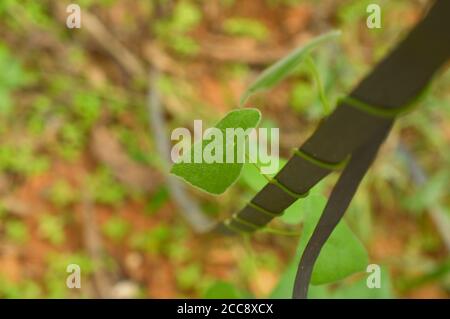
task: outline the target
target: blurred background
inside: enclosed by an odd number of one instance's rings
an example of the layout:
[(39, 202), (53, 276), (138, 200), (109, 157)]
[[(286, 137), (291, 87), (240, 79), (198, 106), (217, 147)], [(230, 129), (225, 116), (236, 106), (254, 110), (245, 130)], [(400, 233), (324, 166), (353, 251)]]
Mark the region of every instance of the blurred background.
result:
[[(328, 98), (334, 106), (337, 97), (349, 91), (407, 32), (418, 21), (429, 5), (430, 1), (300, 0), (158, 0), (140, 1), (118, 0), (80, 0), (73, 2), (81, 6), (81, 29), (66, 28), (68, 1), (1, 0), (0, 5), (0, 298), (50, 298), (133, 297), (156, 298), (185, 297), (289, 297), (290, 292), (282, 293), (282, 277), (294, 254), (299, 238), (260, 232), (248, 238), (227, 238), (199, 232), (185, 219), (165, 178), (168, 163), (161, 149), (174, 127), (192, 127), (195, 118), (212, 124), (238, 105), (240, 95), (262, 70), (294, 48), (331, 29), (342, 29), (342, 38), (316, 49), (313, 55)], [(450, 228), (448, 222), (450, 214), (450, 71), (441, 72), (416, 110), (399, 120), (347, 212), (346, 220), (368, 250), (371, 263), (381, 264), (383, 271), (382, 289), (369, 290), (365, 285), (366, 274), (356, 274), (338, 283), (317, 287), (311, 291), (312, 297), (409, 298), (448, 298), (450, 294)], [(310, 135), (324, 115), (313, 76), (308, 68), (300, 65), (289, 78), (272, 90), (252, 97), (246, 105), (260, 108), (264, 126), (280, 127), (281, 154), (286, 157)], [(232, 214), (257, 192), (252, 178), (246, 175), (222, 196), (216, 198), (185, 186), (187, 201), (196, 201), (203, 217), (216, 221)], [(382, 29), (367, 29), (366, 6), (376, 2), (382, 9)], [(67, 289), (67, 264), (78, 264), (81, 268), (81, 289)], [(274, 220), (273, 226), (301, 230), (301, 221), (295, 220)], [(328, 194), (336, 176), (331, 176), (324, 182), (324, 193)]]

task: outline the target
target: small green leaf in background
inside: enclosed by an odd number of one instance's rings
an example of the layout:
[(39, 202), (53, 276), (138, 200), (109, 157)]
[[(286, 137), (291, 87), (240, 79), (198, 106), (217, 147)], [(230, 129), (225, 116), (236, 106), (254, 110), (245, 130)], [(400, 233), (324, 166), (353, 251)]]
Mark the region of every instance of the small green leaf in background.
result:
[[(368, 263), (368, 255), (361, 243), (351, 231), (342, 219), (323, 247), (314, 267), (311, 284), (316, 285), (330, 283), (340, 280), (356, 272), (365, 270)], [(296, 256), (286, 269), (278, 284), (272, 292), (269, 298), (291, 298), (296, 274), (300, 258), (326, 204), (327, 198), (320, 194), (322, 185), (313, 192), (307, 197), (309, 201), (305, 201), (302, 208), (306, 214), (301, 214), (304, 218), (304, 230), (297, 249)], [(319, 287), (311, 286), (309, 296), (313, 298), (330, 298), (332, 297), (326, 290)]]
[(185, 290), (192, 289), (196, 288), (200, 281), (201, 281), (203, 272), (201, 268), (201, 265), (197, 263), (193, 263), (193, 264), (185, 266), (180, 269), (176, 272), (176, 278), (177, 286), (181, 289)]
[[(313, 195), (317, 194), (321, 194), (324, 188), (325, 182), (324, 180), (314, 186), (310, 191), (308, 196), (304, 198), (298, 200), (284, 211), (283, 215), (280, 217), (282, 221), (288, 224), (298, 224), (302, 222), (304, 218), (305, 214), (304, 212), (309, 209), (309, 210), (314, 208), (315, 200), (316, 200)], [(313, 201), (312, 204), (308, 202)]]
[(442, 200), (445, 196), (446, 192), (448, 192), (448, 187), (450, 179), (450, 174), (446, 171), (442, 171), (429, 179), (426, 183), (419, 188), (419, 190), (414, 192), (414, 195), (408, 197), (404, 200), (404, 204), (406, 208), (413, 212), (417, 213), (427, 208), (431, 207), (437, 203), (442, 202)]
[(16, 89), (18, 89), (30, 83), (32, 76), (24, 70), (19, 60), (18, 61), (14, 55), (14, 52), (11, 52), (9, 48), (2, 43), (0, 43), (0, 114), (10, 113), (13, 104), (11, 98), (11, 93)]
[(146, 214), (150, 215), (155, 213), (169, 200), (170, 196), (168, 189), (164, 186), (160, 186), (154, 193), (149, 201), (146, 206), (145, 211)]
[[(252, 190), (257, 191), (261, 190), (268, 182), (266, 178), (263, 176), (258, 168), (254, 163), (249, 163), (245, 162), (243, 166), (241, 175), (242, 179)], [(279, 158), (279, 164), (278, 171), (286, 164), (287, 160), (283, 159), (284, 158)], [(270, 161), (274, 160), (272, 156)], [(258, 163), (257, 165), (261, 167)]]
[(128, 233), (129, 233), (131, 229), (131, 225), (125, 218), (118, 216), (111, 216), (102, 226), (102, 232), (109, 238), (113, 241), (115, 242), (119, 242), (123, 240)]
[(202, 298), (209, 299), (239, 299), (244, 297), (241, 291), (239, 290), (233, 285), (227, 282), (221, 281), (216, 281), (218, 282), (214, 282), (210, 287), (209, 286), (203, 295)]
[[(243, 164), (243, 160), (239, 163), (209, 163), (193, 163), (193, 159), (190, 163), (177, 163), (172, 166), (171, 173), (182, 178), (189, 183), (205, 191), (216, 195), (221, 194), (236, 181), (240, 174)], [(222, 131), (223, 137), (223, 154), (225, 158), (227, 148), (233, 147), (236, 155), (237, 145), (234, 140), (233, 145), (226, 145), (226, 128), (241, 128), (245, 130), (250, 128), (254, 128), (258, 125), (261, 118), (261, 113), (256, 109), (247, 108), (235, 110), (230, 112), (220, 121), (214, 127)], [(195, 143), (188, 151), (192, 159), (196, 158), (194, 152), (201, 152), (209, 144), (214, 142), (214, 140), (203, 140), (196, 143), (202, 143), (202, 147), (195, 147)]]
[(244, 93), (241, 98), (240, 103), (242, 106), (249, 97), (259, 91), (271, 88), (278, 83), (294, 70), (294, 69), (307, 55), (310, 51), (320, 44), (338, 36), (342, 33), (339, 31), (332, 31), (315, 38), (303, 46), (296, 49), (288, 55), (275, 63), (265, 70), (263, 72)]
[(267, 183), (268, 182), (266, 178), (261, 174), (259, 170), (254, 164), (250, 163), (244, 163), (241, 176), (243, 182), (254, 191), (258, 191), (262, 189)]
[(294, 282), (296, 275), (298, 263), (298, 258), (296, 258), (289, 263), (283, 274), (280, 278), (276, 286), (270, 294), (269, 298), (274, 299), (284, 299), (291, 298), (293, 292)]
[(253, 38), (257, 40), (262, 40), (266, 39), (269, 33), (265, 25), (260, 22), (261, 21), (240, 17), (235, 18), (230, 18), (224, 21), (223, 26), (224, 31), (229, 34), (235, 36), (240, 36)]
[[(278, 283), (269, 296), (270, 299), (288, 299), (292, 298), (293, 291), (296, 274), (298, 266), (299, 258), (297, 258), (290, 262), (281, 277)], [(333, 297), (329, 291), (327, 285), (323, 285), (319, 286), (309, 286), (308, 297), (310, 299), (329, 299)]]
[(23, 221), (19, 220), (12, 220), (6, 222), (4, 227), (6, 236), (7, 238), (17, 244), (22, 244), (26, 243), (29, 238), (29, 234), (27, 226)]
[(64, 222), (60, 216), (54, 216), (50, 214), (45, 214), (39, 217), (38, 232), (40, 235), (51, 243), (55, 245), (59, 245), (63, 244), (66, 239), (64, 227), (65, 227)]
[[(337, 287), (334, 285), (309, 286), (308, 299), (388, 299), (393, 297), (391, 279), (388, 271), (385, 267), (381, 267), (381, 287), (372, 289), (367, 286), (366, 281), (369, 274), (365, 273), (360, 280), (350, 283), (344, 282)], [(293, 287), (298, 265), (298, 261), (294, 259), (287, 267), (280, 279), (277, 285), (271, 293), (269, 298), (274, 299), (284, 299), (292, 297)]]
[(380, 288), (372, 288), (372, 289), (367, 286), (367, 278), (371, 273), (366, 273), (361, 279), (355, 282), (348, 284), (344, 284), (339, 287), (332, 292), (331, 298), (346, 299), (388, 299), (393, 297), (392, 287), (391, 282), (390, 276), (388, 271), (385, 267), (381, 267), (380, 280)]
[[(313, 270), (311, 281), (312, 285), (317, 285), (334, 282), (342, 279), (352, 274), (360, 271), (364, 271), (368, 263), (368, 255), (363, 245), (346, 224), (344, 220), (341, 220), (322, 249)], [(310, 238), (326, 204), (326, 197), (318, 194), (313, 194), (310, 201), (305, 202), (304, 208), (306, 213), (304, 224), (304, 232), (302, 235), (299, 246), (299, 251), (303, 252), (309, 239)]]

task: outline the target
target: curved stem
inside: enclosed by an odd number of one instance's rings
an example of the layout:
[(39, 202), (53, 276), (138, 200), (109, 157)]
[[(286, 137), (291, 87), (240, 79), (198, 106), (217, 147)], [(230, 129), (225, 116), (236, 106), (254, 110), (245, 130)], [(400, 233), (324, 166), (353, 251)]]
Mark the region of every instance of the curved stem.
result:
[(305, 61), (309, 68), (316, 83), (319, 95), (319, 98), (322, 104), (324, 109), (325, 115), (328, 115), (331, 111), (330, 103), (326, 97), (324, 89), (322, 82), (320, 78), (320, 75), (316, 66), (313, 59), (309, 55), (305, 60)]

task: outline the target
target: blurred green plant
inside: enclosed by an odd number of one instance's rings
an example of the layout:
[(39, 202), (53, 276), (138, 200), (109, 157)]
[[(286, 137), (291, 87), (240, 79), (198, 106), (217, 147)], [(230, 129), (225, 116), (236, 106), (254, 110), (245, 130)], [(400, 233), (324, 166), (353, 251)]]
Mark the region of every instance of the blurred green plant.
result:
[(273, 87), (290, 74), (295, 68), (298, 65), (302, 62), (309, 56), (310, 51), (317, 47), (317, 46), (341, 35), (341, 31), (332, 31), (315, 38), (303, 46), (296, 49), (286, 56), (264, 70), (260, 75), (247, 89), (242, 95), (240, 101), (240, 105), (243, 105), (250, 96), (260, 91), (266, 90)]
[(95, 201), (102, 204), (110, 205), (114, 206), (118, 205), (122, 202), (125, 197), (127, 193), (125, 188), (113, 177), (109, 169), (105, 167), (101, 167), (92, 174), (87, 178), (87, 183), (86, 183), (90, 193)]
[(49, 214), (40, 215), (38, 223), (38, 231), (40, 235), (51, 243), (58, 246), (64, 243), (66, 238), (65, 233), (64, 226), (64, 222), (60, 216), (56, 216)]
[(4, 116), (9, 113), (10, 113), (13, 106), (13, 102), (11, 99), (11, 93), (16, 90), (30, 83), (32, 79), (31, 75), (29, 73), (25, 72), (21, 65), (21, 63), (11, 54), (9, 50), (4, 44), (0, 42), (0, 114)]
[(27, 176), (35, 175), (43, 172), (47, 170), (49, 166), (49, 161), (46, 155), (40, 154), (37, 153), (32, 146), (27, 143), (23, 143), (19, 145), (10, 145), (5, 143), (5, 144), (0, 145), (0, 170)]
[(209, 299), (238, 299), (246, 297), (248, 294), (243, 293), (234, 285), (230, 283), (223, 281), (216, 281), (210, 285), (202, 295), (202, 298)]
[(59, 179), (53, 183), (48, 192), (48, 197), (51, 203), (60, 208), (65, 207), (75, 202), (78, 198), (77, 190), (65, 180)]
[(5, 232), (7, 239), (16, 244), (22, 245), (26, 243), (29, 239), (29, 234), (27, 226), (24, 221), (18, 220), (9, 220), (7, 221), (6, 221), (4, 226)]
[(5, 299), (33, 299), (40, 298), (44, 295), (42, 290), (38, 283), (28, 280), (24, 280), (19, 282), (19, 283), (7, 278), (0, 274), (0, 298)]
[[(71, 292), (66, 285), (66, 281), (68, 273), (66, 271), (68, 264), (76, 264), (81, 268), (82, 281), (87, 280), (94, 270), (94, 265), (92, 259), (82, 252), (62, 253), (53, 252), (48, 254), (47, 253), (45, 260), (47, 269), (44, 276), (46, 298), (68, 298)], [(76, 292), (79, 297), (83, 297), (83, 292)]]
[(105, 235), (109, 238), (115, 242), (119, 242), (123, 240), (125, 236), (129, 234), (131, 230), (131, 226), (129, 222), (125, 219), (123, 217), (117, 216), (111, 216), (102, 226), (102, 230)]
[(159, 20), (154, 24), (154, 30), (160, 40), (176, 52), (180, 54), (189, 56), (198, 53), (199, 47), (195, 40), (187, 34), (191, 31), (198, 25), (202, 18), (202, 13), (193, 2), (183, 0), (175, 3), (172, 13), (170, 17)]
[(168, 246), (166, 245), (168, 241), (171, 237), (171, 231), (169, 227), (165, 225), (159, 225), (151, 229), (134, 233), (131, 238), (130, 241), (131, 246), (135, 249), (138, 249), (151, 254), (167, 253)]
[(176, 273), (176, 281), (179, 288), (183, 290), (188, 290), (197, 288), (197, 287), (201, 281), (202, 275), (202, 270), (200, 264), (196, 263), (193, 263), (186, 266), (181, 267)]
[(160, 186), (154, 193), (151, 198), (148, 202), (145, 209), (146, 214), (151, 215), (155, 213), (169, 200), (170, 196), (168, 189), (164, 186)]
[(234, 18), (229, 18), (223, 22), (223, 28), (226, 33), (233, 36), (241, 36), (246, 37), (253, 38), (257, 40), (265, 40), (268, 36), (269, 32), (265, 25), (258, 21), (253, 19), (240, 17), (232, 17)]

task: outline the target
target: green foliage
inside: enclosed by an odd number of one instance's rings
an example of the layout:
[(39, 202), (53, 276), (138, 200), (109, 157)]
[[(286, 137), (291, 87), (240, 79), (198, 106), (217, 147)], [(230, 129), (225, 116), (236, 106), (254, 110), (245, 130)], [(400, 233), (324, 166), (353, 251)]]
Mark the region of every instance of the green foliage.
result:
[[(222, 144), (223, 156), (223, 163), (177, 163), (172, 166), (171, 173), (182, 178), (192, 185), (212, 194), (221, 194), (236, 181), (240, 174), (243, 164), (244, 159), (238, 159), (233, 163), (226, 163), (225, 158), (227, 151), (233, 149), (236, 156), (238, 146), (235, 140), (232, 144), (227, 144), (226, 138), (223, 138)], [(222, 132), (222, 136), (226, 137), (226, 128), (241, 128), (245, 130), (256, 127), (260, 121), (261, 115), (259, 111), (255, 109), (239, 109), (230, 112), (220, 121), (214, 126)], [(202, 150), (209, 144), (215, 141), (203, 140), (194, 144), (183, 156), (190, 156), (192, 162), (196, 155), (203, 158)]]
[(289, 263), (286, 269), (285, 269), (276, 286), (271, 293), (269, 297), (273, 299), (278, 299), (291, 298), (296, 274), (298, 265), (298, 257), (296, 259)]
[(281, 217), (282, 221), (288, 224), (293, 224), (293, 225), (301, 223), (303, 220), (305, 215), (308, 211), (313, 209), (316, 210), (317, 200), (314, 195), (321, 196), (324, 186), (324, 182), (320, 182), (311, 189), (309, 196), (306, 197), (297, 201), (292, 205), (286, 209)]
[[(372, 289), (367, 286), (366, 280), (369, 273), (367, 273), (361, 278), (351, 282), (343, 282), (336, 286), (336, 284), (314, 286), (310, 286), (308, 297), (311, 299), (321, 299), (325, 298), (330, 299), (381, 299), (392, 298), (393, 294), (391, 280), (387, 269), (381, 267), (381, 287)], [(281, 277), (277, 285), (271, 293), (270, 298), (276, 299), (291, 298), (293, 287), (298, 265), (298, 262), (294, 260), (288, 266)]]
[(177, 241), (170, 243), (167, 247), (167, 252), (170, 259), (175, 261), (176, 262), (180, 263), (185, 262), (190, 259), (191, 259), (192, 255), (192, 252), (190, 248), (185, 245), (185, 241), (183, 240), (184, 241), (177, 240)]
[[(340, 280), (354, 273), (364, 270), (368, 263), (368, 256), (366, 251), (358, 238), (354, 235), (346, 224), (344, 220), (341, 220), (323, 247), (315, 265), (310, 282), (315, 285), (333, 282)], [(311, 200), (305, 203), (305, 208), (306, 214), (303, 231), (298, 250), (303, 252), (310, 237), (321, 215), (326, 203), (326, 197), (319, 195), (310, 195)]]
[(337, 289), (331, 293), (331, 298), (350, 299), (382, 299), (393, 298), (391, 279), (389, 274), (386, 268), (381, 267), (380, 282), (380, 288), (374, 288), (370, 289), (367, 285), (367, 276), (371, 275), (367, 272), (363, 278), (354, 282), (346, 284), (343, 284)]
[(199, 9), (195, 5), (188, 1), (183, 1), (178, 2), (175, 6), (172, 18), (170, 22), (170, 27), (172, 31), (179, 32), (185, 32), (191, 30), (197, 26), (201, 19), (201, 13)]
[(163, 186), (164, 187), (159, 187), (152, 196), (148, 203), (146, 207), (145, 212), (150, 215), (158, 211), (168, 200), (170, 196), (170, 195), (167, 188)]
[(103, 233), (111, 239), (116, 242), (119, 242), (124, 239), (125, 236), (129, 233), (131, 229), (131, 225), (130, 224), (127, 220), (123, 218), (118, 216), (113, 216), (115, 217), (110, 217), (106, 222), (106, 223), (102, 225), (102, 229)]
[(196, 44), (195, 40), (185, 35), (179, 35), (174, 40), (170, 42), (170, 44), (171, 48), (175, 50), (177, 52), (184, 55), (193, 55), (198, 52), (199, 48), (197, 42)]
[(117, 182), (113, 177), (109, 169), (104, 167), (99, 169), (92, 175), (88, 179), (87, 184), (93, 197), (98, 203), (110, 205), (117, 205), (121, 203), (126, 196), (126, 192), (122, 185)]
[(259, 40), (264, 40), (268, 35), (268, 31), (264, 24), (256, 20), (245, 18), (240, 17), (238, 18), (230, 18), (226, 20), (223, 25), (225, 32), (231, 35), (237, 36), (241, 36), (253, 38)]
[(80, 125), (85, 128), (90, 128), (97, 119), (100, 113), (100, 109), (101, 105), (100, 100), (96, 95), (89, 92), (82, 91), (76, 93), (74, 97), (73, 104), (73, 111), (76, 116), (79, 120)]
[(26, 73), (23, 69), (19, 61), (18, 62), (6, 46), (0, 43), (0, 114), (4, 115), (10, 112), (13, 105), (10, 95), (12, 91), (21, 87), (29, 83), (31, 79), (30, 74)]
[(363, 20), (366, 16), (366, 7), (373, 1), (367, 0), (359, 0), (357, 1), (350, 1), (344, 5), (340, 6), (338, 13), (338, 17), (343, 24), (347, 24), (352, 25), (358, 20)]
[(0, 145), (0, 170), (20, 174), (27, 176), (34, 175), (41, 173), (48, 169), (49, 164), (48, 160), (46, 156), (40, 154), (36, 154), (35, 150), (28, 143), (24, 143), (20, 145), (10, 145), (6, 144)]
[(58, 207), (64, 207), (71, 204), (76, 201), (77, 197), (76, 191), (67, 181), (60, 179), (53, 183), (49, 191), (49, 199), (52, 203)]
[(431, 207), (437, 203), (441, 202), (445, 195), (448, 191), (448, 186), (450, 182), (450, 171), (443, 171), (438, 174), (434, 176), (430, 179), (419, 189), (415, 191), (413, 196), (406, 198), (404, 202), (407, 208), (414, 212), (418, 212), (422, 211), (427, 208)]
[(61, 129), (59, 133), (60, 142), (57, 147), (57, 151), (64, 159), (73, 161), (78, 158), (85, 144), (86, 137), (82, 128), (77, 123), (67, 121)]
[(31, 299), (42, 298), (42, 290), (37, 283), (30, 281), (22, 281), (18, 283), (11, 280), (7, 278), (0, 274), (0, 298), (7, 299)]
[[(368, 255), (361, 243), (346, 225), (344, 220), (341, 220), (323, 247), (314, 267), (311, 280), (311, 284), (316, 285), (321, 285), (334, 282), (342, 279), (354, 273), (365, 270), (368, 263)], [(326, 198), (318, 193), (309, 194), (308, 201), (304, 202), (303, 208), (306, 214), (304, 221), (303, 233), (300, 240), (296, 256), (287, 268), (280, 279), (278, 284), (271, 294), (271, 298), (290, 298), (292, 294), (296, 272), (300, 258), (324, 208), (326, 203)]]
[(55, 245), (59, 245), (65, 242), (65, 238), (64, 223), (62, 219), (58, 216), (54, 216), (49, 214), (45, 214), (40, 216), (39, 220), (38, 231), (41, 236), (46, 239), (51, 243)]
[(186, 290), (195, 288), (199, 283), (201, 279), (202, 275), (202, 270), (199, 264), (195, 263), (183, 267), (176, 272), (176, 280), (177, 284), (181, 289)]
[(202, 17), (201, 12), (192, 2), (183, 0), (176, 3), (173, 13), (169, 19), (166, 19), (156, 22), (155, 27), (155, 31), (160, 39), (176, 52), (185, 55), (193, 55), (199, 50), (198, 45), (195, 40), (186, 34), (194, 29), (199, 23)]
[(25, 244), (28, 240), (29, 238), (27, 225), (22, 221), (18, 220), (10, 220), (5, 223), (5, 232), (8, 239), (17, 244)]
[(236, 299), (243, 298), (244, 294), (238, 289), (233, 285), (230, 283), (222, 281), (216, 281), (209, 286), (202, 296), (202, 298), (209, 299)]
[[(242, 180), (252, 189), (255, 191), (259, 191), (267, 184), (267, 180), (261, 173), (259, 168), (261, 164), (255, 163), (250, 163), (246, 162), (243, 166), (241, 176)], [(279, 158), (279, 164), (278, 171), (286, 164), (287, 160)]]
[[(0, 137), (0, 236), (8, 248), (0, 262), (0, 298), (81, 298), (94, 296), (91, 287), (95, 266), (84, 252), (71, 251), (81, 239), (79, 232), (67, 231), (78, 221), (70, 208), (82, 205), (82, 194), (86, 190), (100, 210), (109, 216), (101, 226), (102, 235), (126, 253), (115, 255), (122, 265), (129, 252), (163, 262), (174, 276), (178, 296), (213, 298), (254, 298), (241, 287), (260, 279), (259, 267), (278, 274), (290, 249), (290, 238), (270, 234), (269, 229), (251, 239), (257, 250), (249, 246), (244, 254), (231, 242), (225, 247), (202, 243), (182, 220), (171, 215), (173, 207), (166, 185), (160, 185), (153, 194), (136, 194), (115, 178), (116, 173), (91, 160), (88, 147), (91, 129), (100, 121), (114, 131), (132, 160), (155, 167), (162, 163), (154, 149), (154, 141), (148, 133), (144, 86), (129, 82), (107, 51), (94, 40), (86, 51), (86, 39), (77, 31), (62, 27), (52, 1), (2, 0), (0, 4)], [(449, 291), (449, 267), (443, 258), (443, 241), (434, 224), (424, 213), (433, 209), (450, 217), (448, 189), (449, 180), (448, 121), (450, 117), (449, 72), (443, 72), (419, 110), (398, 123), (397, 132), (430, 177), (424, 185), (411, 189), (411, 180), (403, 166), (385, 160), (359, 189), (346, 215), (346, 222), (364, 242), (374, 242), (373, 233), (405, 210), (416, 213), (401, 217), (410, 226), (406, 231), (399, 228), (391, 250), (401, 249), (405, 255), (395, 259), (395, 276), (391, 284), (388, 268), (382, 268), (381, 289), (369, 289), (366, 284), (367, 273), (355, 274), (337, 282), (329, 273), (336, 268), (341, 275), (363, 268), (344, 264), (350, 254), (353, 263), (363, 259), (357, 244), (345, 223), (323, 250), (314, 274), (313, 283), (332, 282), (309, 287), (309, 298), (386, 298), (412, 296), (417, 288), (422, 295)], [(318, 1), (286, 0), (262, 0), (260, 9), (265, 19), (241, 17), (251, 6), (235, 0), (220, 0), (213, 6), (197, 0), (158, 0), (130, 5), (139, 15), (113, 14), (128, 5), (126, 0), (78, 0), (83, 10), (94, 10), (106, 27), (110, 19), (120, 24), (110, 33), (140, 57), (146, 56), (148, 31), (140, 28), (148, 24), (152, 43), (162, 50), (154, 66), (161, 66), (161, 77), (158, 85), (167, 113), (166, 119), (170, 129), (198, 117), (209, 119), (224, 105), (210, 108), (208, 104), (220, 97), (226, 108), (235, 102), (235, 94), (261, 63), (244, 64), (251, 50), (239, 58), (222, 53), (232, 61), (218, 61), (215, 56), (205, 59), (185, 59), (199, 52), (201, 42), (206, 48), (220, 31), (248, 45), (263, 41), (268, 46), (283, 46), (308, 33), (299, 23), (278, 23), (281, 29), (268, 29), (265, 22), (276, 17), (287, 18), (298, 11), (306, 20), (315, 19), (313, 10), (322, 9)], [(280, 123), (289, 115), (276, 113), (281, 105), (291, 107), (298, 118), (286, 124), (287, 140), (282, 142), (284, 153), (291, 144), (292, 131), (300, 133), (294, 140), (302, 139), (324, 115), (320, 102), (326, 94), (332, 103), (341, 92), (347, 92), (370, 67), (414, 21), (423, 7), (419, 2), (377, 0), (383, 9), (383, 21), (392, 21), (379, 30), (360, 28), (365, 22), (369, 0), (340, 1), (325, 21), (343, 30), (343, 50), (314, 50), (314, 58), (320, 68), (309, 70), (304, 54), (284, 70), (283, 65), (257, 87), (250, 95), (272, 87), (289, 75), (293, 81), (283, 86), (288, 92), (267, 99), (267, 107)], [(216, 220), (233, 211), (268, 183), (254, 164), (245, 163), (242, 167), (238, 188), (216, 200), (200, 195), (199, 206), (202, 212)], [(323, 206), (323, 188), (314, 187), (309, 196), (294, 202), (273, 224), (291, 229), (305, 229), (300, 243), (305, 242)], [(66, 180), (43, 174), (54, 161), (58, 165), (87, 165), (94, 172), (77, 189)], [(288, 266), (270, 297), (290, 299), (302, 246)], [(66, 266), (71, 263), (79, 264), (82, 270), (82, 290), (67, 289), (65, 281), (67, 277)], [(144, 213), (149, 229), (136, 224), (134, 213)], [(233, 267), (233, 281), (223, 281), (225, 268)], [(128, 211), (130, 207), (144, 207), (141, 211), (121, 216), (122, 206)], [(40, 252), (30, 266), (28, 253), (36, 249)], [(34, 211), (34, 207), (50, 204), (51, 211)], [(49, 176), (53, 183), (50, 187), (38, 188)], [(376, 241), (375, 250), (384, 249), (389, 243)], [(147, 283), (135, 278), (136, 284), (147, 287)], [(112, 275), (121, 273), (116, 269), (106, 268)], [(371, 209), (384, 207), (374, 215)], [(116, 265), (105, 259), (107, 267)], [(209, 89), (206, 100), (202, 92)], [(146, 262), (139, 266), (145, 272)]]
[(257, 191), (261, 190), (267, 183), (267, 178), (266, 180), (262, 174), (261, 176), (260, 170), (253, 163), (249, 163), (245, 162), (242, 168), (241, 175), (242, 180), (252, 189), (252, 190)]
[(312, 105), (316, 98), (316, 95), (313, 89), (311, 84), (302, 80), (298, 80), (300, 81), (296, 81), (290, 93), (289, 105), (296, 111), (302, 113), (308, 109)]
[[(244, 182), (254, 191), (260, 191), (268, 182), (266, 178), (261, 174), (257, 166), (251, 163), (245, 163), (242, 170), (241, 177)], [(314, 200), (311, 196), (307, 196), (307, 197), (299, 200), (286, 209), (280, 219), (284, 222), (288, 224), (299, 224), (303, 219), (305, 208), (303, 207), (310, 207), (308, 202)], [(323, 188), (324, 183), (319, 183), (314, 187), (310, 190), (310, 194), (320, 194)], [(280, 158), (279, 163), (279, 170), (286, 164), (287, 160)]]
[(70, 291), (66, 285), (66, 281), (68, 274), (66, 271), (68, 264), (77, 264), (82, 270), (81, 274), (82, 276), (82, 282), (89, 279), (89, 276), (94, 272), (94, 264), (91, 258), (83, 253), (78, 252), (70, 253), (58, 253), (54, 252), (47, 255), (45, 259), (45, 263), (47, 271), (44, 276), (46, 298), (67, 298)]
[(262, 73), (244, 93), (241, 98), (240, 105), (244, 104), (247, 99), (252, 95), (260, 91), (268, 89), (276, 85), (283, 79), (293, 71), (295, 67), (307, 57), (309, 52), (322, 43), (327, 41), (340, 35), (340, 31), (333, 31), (317, 37), (316, 37), (305, 45), (296, 49), (284, 58), (278, 61), (262, 72)]
[(153, 229), (135, 233), (131, 239), (131, 246), (149, 253), (155, 253), (166, 252), (167, 242), (171, 236), (172, 233), (168, 227), (164, 225), (160, 225), (153, 228)]

